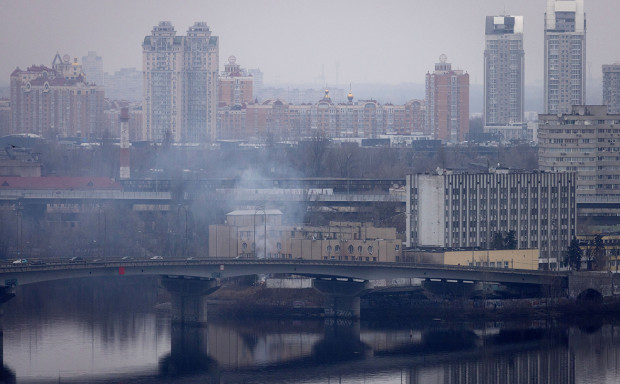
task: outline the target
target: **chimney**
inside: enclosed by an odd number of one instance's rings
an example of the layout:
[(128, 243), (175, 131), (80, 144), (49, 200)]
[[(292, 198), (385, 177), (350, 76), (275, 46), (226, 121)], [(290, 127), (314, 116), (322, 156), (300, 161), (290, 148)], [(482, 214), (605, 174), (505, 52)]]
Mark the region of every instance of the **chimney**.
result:
[(129, 136), (129, 112), (127, 107), (122, 107), (120, 115), (120, 178), (121, 180), (130, 178), (130, 167)]

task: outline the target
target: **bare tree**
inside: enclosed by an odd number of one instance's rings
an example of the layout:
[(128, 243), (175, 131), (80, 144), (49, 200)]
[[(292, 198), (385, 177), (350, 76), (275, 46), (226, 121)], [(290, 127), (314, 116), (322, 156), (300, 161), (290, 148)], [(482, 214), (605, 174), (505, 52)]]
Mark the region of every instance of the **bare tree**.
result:
[(305, 155), (307, 167), (311, 177), (316, 177), (321, 176), (324, 160), (330, 141), (323, 131), (318, 130), (312, 138), (305, 143)]

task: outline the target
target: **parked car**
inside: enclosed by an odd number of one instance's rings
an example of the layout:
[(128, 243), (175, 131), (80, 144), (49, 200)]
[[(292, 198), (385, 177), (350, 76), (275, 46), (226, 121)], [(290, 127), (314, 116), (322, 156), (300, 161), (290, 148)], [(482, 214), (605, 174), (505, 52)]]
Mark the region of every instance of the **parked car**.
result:
[(151, 260), (163, 260), (163, 257), (161, 256), (154, 256), (149, 259)]
[(14, 261), (13, 260), (13, 264), (26, 264), (28, 263), (27, 259), (18, 259)]

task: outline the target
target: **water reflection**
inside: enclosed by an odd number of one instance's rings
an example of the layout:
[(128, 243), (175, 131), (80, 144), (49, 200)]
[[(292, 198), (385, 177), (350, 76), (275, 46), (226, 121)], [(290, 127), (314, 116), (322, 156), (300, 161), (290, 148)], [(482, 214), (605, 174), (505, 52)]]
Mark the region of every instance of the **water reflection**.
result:
[[(336, 322), (317, 319), (297, 320), (247, 320), (215, 319), (204, 327), (191, 327), (171, 324), (168, 314), (155, 312), (157, 284), (147, 280), (135, 285), (101, 282), (95, 287), (84, 281), (76, 285), (23, 288), (4, 311), (4, 370), (0, 372), (0, 383), (31, 382), (117, 383), (121, 382), (144, 383), (329, 383), (500, 383), (615, 383), (620, 381), (620, 325), (601, 320), (570, 324), (541, 321), (521, 323), (453, 323), (441, 321), (422, 323), (401, 319), (388, 323)], [(44, 291), (56, 293), (43, 303)], [(71, 289), (79, 289), (70, 300)]]

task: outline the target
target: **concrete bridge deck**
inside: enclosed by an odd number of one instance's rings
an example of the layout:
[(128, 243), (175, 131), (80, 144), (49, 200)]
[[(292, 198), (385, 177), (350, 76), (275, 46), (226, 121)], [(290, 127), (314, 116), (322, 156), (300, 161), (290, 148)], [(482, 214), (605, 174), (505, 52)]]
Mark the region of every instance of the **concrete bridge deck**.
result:
[(520, 284), (555, 285), (560, 284), (567, 279), (567, 273), (559, 272), (507, 269), (479, 268), (460, 266), (425, 265), (405, 263), (371, 262), (349, 262), (322, 260), (251, 259), (204, 258), (191, 260), (179, 259), (149, 260), (112, 260), (79, 262), (53, 261), (38, 265), (28, 264), (10, 264), (0, 265), (0, 286), (22, 285), (52, 280), (82, 277), (113, 275), (156, 275), (203, 279), (215, 279), (268, 273), (293, 274), (321, 278), (344, 279), (364, 281), (403, 278), (415, 278), (478, 282), (482, 281), (489, 282)]

